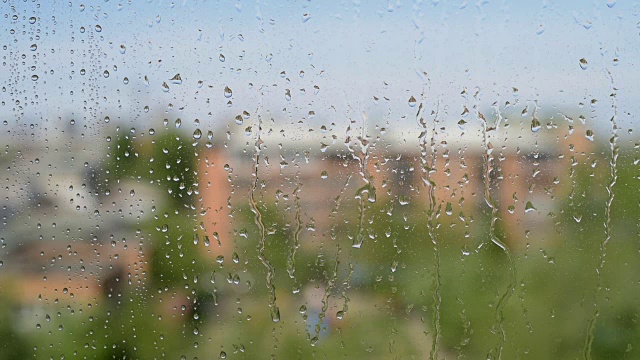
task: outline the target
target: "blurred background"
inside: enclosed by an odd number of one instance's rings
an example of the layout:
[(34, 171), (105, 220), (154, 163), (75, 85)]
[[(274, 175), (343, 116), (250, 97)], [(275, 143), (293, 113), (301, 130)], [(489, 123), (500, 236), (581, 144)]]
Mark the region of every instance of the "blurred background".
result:
[(2, 2), (0, 124), (0, 302), (0, 359), (327, 358), (382, 359), (633, 359), (640, 357), (640, 191), (640, 163), (637, 119), (640, 74), (637, 70), (640, 3), (623, 1), (375, 1), (371, 2), (263, 1), (7, 1)]

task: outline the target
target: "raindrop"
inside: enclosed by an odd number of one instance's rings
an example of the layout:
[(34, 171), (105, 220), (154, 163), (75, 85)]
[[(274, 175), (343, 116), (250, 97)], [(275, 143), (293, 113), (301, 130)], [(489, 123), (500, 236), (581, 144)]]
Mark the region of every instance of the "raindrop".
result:
[(176, 128), (180, 128), (181, 126), (181, 119), (179, 118), (178, 117), (175, 121), (175, 126)]
[(588, 140), (593, 141), (594, 141), (594, 132), (591, 130), (586, 130), (586, 132), (585, 136)]
[(303, 23), (305, 23), (311, 18), (311, 14), (307, 13), (303, 14), (302, 17)]
[(289, 101), (291, 100), (291, 96), (290, 89), (286, 89), (285, 92), (285, 98), (288, 102)]
[(162, 86), (162, 90), (165, 92), (168, 92), (170, 89), (167, 83), (165, 82), (163, 82), (161, 86)]
[(102, 27), (100, 25), (96, 25), (95, 27), (95, 31), (97, 32), (101, 32), (102, 31)]
[(126, 49), (125, 45), (121, 44), (120, 47), (119, 51), (121, 54), (125, 54), (126, 50)]
[(103, 76), (106, 78), (110, 77), (108, 76), (110, 75), (108, 70), (106, 70), (103, 72)]
[(37, 46), (36, 44), (32, 44), (30, 47), (31, 52), (32, 51), (36, 51), (37, 50)]
[(533, 205), (531, 201), (528, 201), (525, 206), (525, 213), (528, 213), (537, 210)]
[(241, 115), (237, 115), (235, 118), (235, 121), (237, 125), (242, 125), (244, 121), (243, 117)]
[(588, 67), (588, 63), (586, 59), (585, 58), (581, 58), (579, 61), (580, 67), (584, 70), (586, 70)]
[(328, 175), (328, 173), (325, 169), (324, 171), (322, 171), (321, 175), (321, 179), (327, 179)]
[(35, 74), (31, 76), (31, 80), (33, 81), (37, 81), (39, 79), (38, 75), (35, 75)]
[(533, 118), (531, 122), (531, 131), (535, 133), (536, 132), (538, 132), (541, 128), (541, 124), (539, 120), (535, 118)]
[(409, 106), (411, 107), (415, 107), (417, 102), (415, 98), (413, 97), (415, 96), (411, 96), (408, 101)]
[(197, 140), (201, 138), (202, 137), (202, 133), (200, 129), (196, 129), (193, 134), (193, 138)]
[(227, 85), (224, 90), (224, 95), (226, 98), (230, 98), (232, 95), (232, 91)]
[(182, 84), (182, 79), (179, 73), (177, 73), (174, 77), (169, 80), (174, 84), (178, 85)]
[(219, 54), (219, 61), (221, 62), (225, 62), (225, 56), (223, 54)]
[(36, 17), (30, 17), (29, 19), (29, 23), (32, 24), (34, 24), (36, 21), (37, 20)]
[(129, 82), (129, 81), (128, 77), (124, 77), (123, 82), (126, 86)]

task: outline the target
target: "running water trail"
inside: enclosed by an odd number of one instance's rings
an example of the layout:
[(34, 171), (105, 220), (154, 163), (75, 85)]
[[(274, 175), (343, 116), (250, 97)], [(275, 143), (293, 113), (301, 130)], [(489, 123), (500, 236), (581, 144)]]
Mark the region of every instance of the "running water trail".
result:
[(266, 283), (269, 293), (269, 305), (272, 322), (280, 322), (280, 314), (279, 309), (276, 304), (276, 291), (274, 283), (275, 273), (275, 269), (267, 259), (265, 254), (266, 236), (266, 231), (265, 226), (262, 220), (262, 214), (255, 200), (255, 194), (258, 187), (259, 179), (259, 166), (261, 147), (263, 142), (261, 138), (261, 115), (258, 114), (258, 124), (257, 137), (255, 142), (253, 170), (253, 182), (249, 194), (249, 198), (252, 211), (255, 214), (254, 221), (259, 230), (258, 257), (260, 261), (267, 270)]
[[(488, 133), (491, 131), (496, 131), (497, 127), (488, 127), (486, 117), (477, 110), (478, 107), (476, 103), (477, 119), (481, 121), (484, 149), (483, 160), (484, 166), (483, 177), (485, 201), (491, 210), (491, 216), (489, 232), (489, 237), (492, 243), (497, 246), (505, 253), (509, 265), (510, 277), (509, 284), (498, 301), (496, 308), (496, 321), (493, 327), (497, 326), (500, 332), (500, 342), (493, 348), (492, 348), (487, 356), (490, 359), (502, 359), (502, 355), (506, 341), (506, 332), (504, 326), (504, 308), (515, 290), (517, 278), (515, 264), (511, 253), (504, 242), (499, 239), (496, 234), (496, 223), (498, 219), (498, 207), (491, 195), (490, 176), (493, 169), (492, 164), (494, 160), (493, 155), (493, 146), (488, 140)], [(474, 96), (474, 98), (477, 104), (480, 91), (478, 88)]]
[(617, 131), (618, 130), (617, 123), (618, 111), (615, 86), (613, 77), (610, 71), (606, 70), (610, 81), (612, 106), (613, 114), (610, 120), (611, 127), (610, 150), (609, 173), (610, 180), (606, 187), (608, 195), (605, 205), (604, 240), (600, 243), (600, 262), (596, 270), (597, 276), (597, 284), (594, 296), (594, 312), (589, 322), (588, 329), (583, 354), (584, 359), (591, 360), (591, 355), (592, 345), (595, 338), (594, 334), (595, 328), (599, 314), (598, 299), (600, 293), (602, 289), (602, 276), (606, 259), (607, 246), (611, 238), (611, 208), (615, 195), (613, 189), (617, 181), (617, 161), (619, 153), (619, 148), (617, 142), (618, 138)]
[(298, 293), (300, 289), (300, 286), (295, 276), (296, 268), (296, 256), (297, 250), (300, 245), (299, 239), (303, 226), (301, 218), (301, 211), (299, 193), (301, 189), (300, 185), (293, 191), (294, 197), (294, 202), (296, 209), (295, 220), (296, 218), (296, 228), (294, 232), (293, 240), (293, 244), (289, 256), (287, 260), (287, 270), (289, 277), (293, 280), (294, 284), (293, 292)]
[[(440, 245), (435, 234), (435, 222), (436, 216), (440, 209), (436, 209), (435, 183), (431, 178), (431, 174), (435, 171), (437, 152), (435, 137), (438, 120), (439, 108), (439, 102), (434, 117), (429, 144), (427, 144), (427, 138), (428, 128), (424, 118), (420, 116), (423, 108), (423, 102), (419, 107), (417, 115), (422, 131), (420, 138), (421, 158), (423, 178), (423, 183), (428, 187), (429, 205), (427, 215), (427, 227), (428, 235), (434, 247), (434, 302), (433, 309), (434, 313), (433, 318), (433, 340), (429, 358), (433, 360), (438, 358), (439, 345), (441, 334), (441, 323), (440, 325), (442, 300), (441, 289), (441, 278)], [(430, 149), (431, 155), (431, 159), (426, 158)], [(424, 93), (421, 98), (424, 102)]]

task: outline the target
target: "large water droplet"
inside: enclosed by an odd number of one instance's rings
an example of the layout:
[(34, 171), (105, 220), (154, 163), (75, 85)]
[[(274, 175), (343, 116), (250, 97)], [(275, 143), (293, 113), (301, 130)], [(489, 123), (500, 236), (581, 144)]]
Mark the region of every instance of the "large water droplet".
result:
[(541, 124), (539, 120), (535, 118), (533, 118), (531, 122), (531, 131), (534, 132), (538, 132), (541, 128)]

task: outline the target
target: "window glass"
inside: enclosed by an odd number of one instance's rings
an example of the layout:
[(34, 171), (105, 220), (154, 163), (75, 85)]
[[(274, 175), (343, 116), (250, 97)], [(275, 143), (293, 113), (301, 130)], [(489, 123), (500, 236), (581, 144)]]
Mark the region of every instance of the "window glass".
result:
[(274, 1), (134, 0), (76, 1), (3, 0), (0, 5), (0, 147), (0, 359), (193, 359), (230, 358), (479, 359), (636, 359), (640, 357), (640, 279), (638, 115), (638, 3), (612, 0), (584, 1)]

